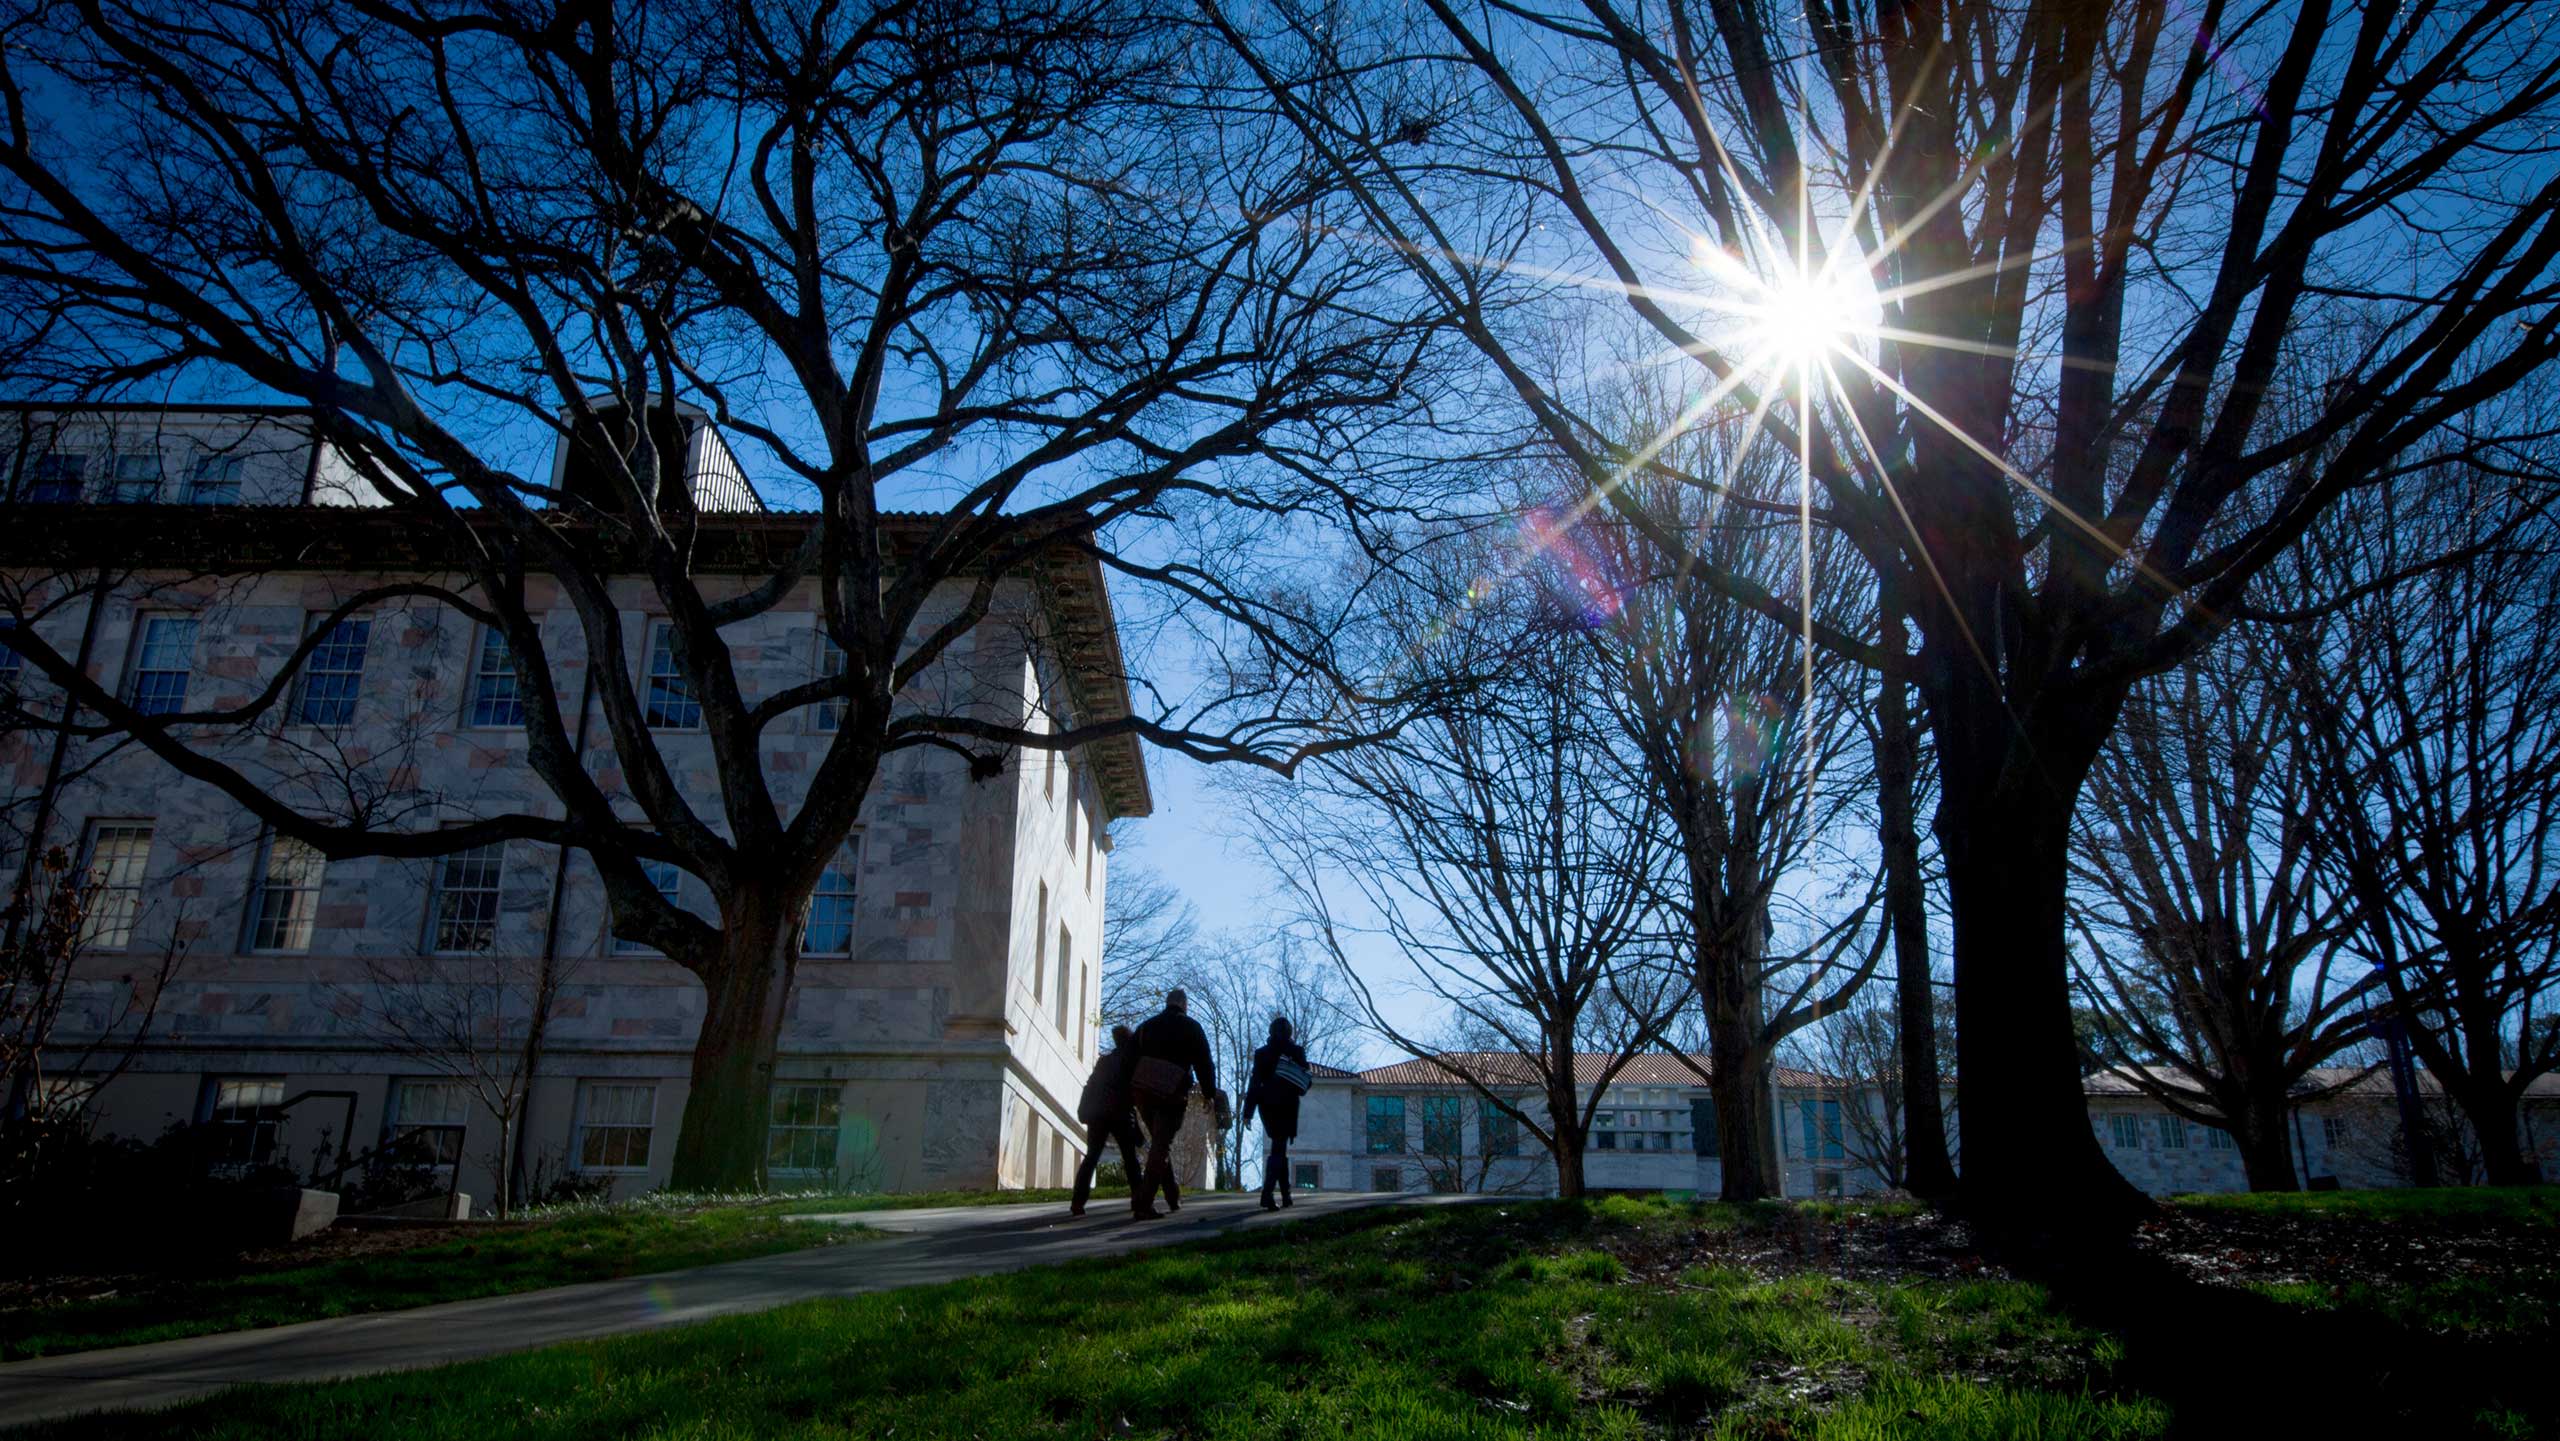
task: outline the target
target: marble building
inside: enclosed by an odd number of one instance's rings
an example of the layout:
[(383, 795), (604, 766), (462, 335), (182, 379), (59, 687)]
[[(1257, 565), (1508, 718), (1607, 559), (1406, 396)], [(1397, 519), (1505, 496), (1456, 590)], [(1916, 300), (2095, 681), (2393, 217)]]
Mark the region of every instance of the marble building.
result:
[[(601, 1176), (626, 1195), (664, 1181), (682, 1114), (702, 987), (675, 964), (611, 935), (601, 887), (583, 854), (523, 841), (430, 860), (322, 859), (265, 833), (241, 807), (134, 746), (46, 730), (64, 698), (10, 651), (0, 630), (0, 678), (21, 719), (0, 734), (9, 881), (52, 845), (71, 850), (99, 890), (56, 1040), (47, 1098), (90, 1106), (103, 1130), (148, 1137), (185, 1123), (215, 1127), (237, 1160), (310, 1165), (405, 1136), (442, 1158), (460, 1190), (487, 1197), (501, 1154), (498, 1124), (444, 1061), (394, 1041), (384, 1022), (416, 987), (547, 972), (558, 982), (514, 1147), (535, 1173)], [(1066, 755), (1026, 751), (988, 777), (945, 749), (899, 750), (884, 763), (853, 838), (814, 896), (781, 1040), (768, 1153), (775, 1185), (910, 1190), (1066, 1184), (1081, 1147), (1076, 1094), (1094, 1056), (1109, 822), (1151, 810), (1137, 743), (1113, 740)], [(450, 527), (421, 528), (377, 504), (356, 471), (290, 409), (124, 407), (65, 412), (0, 410), (0, 625), (22, 622), (145, 712), (238, 703), (257, 693), (319, 615), (362, 588), (449, 575)], [(283, 787), (363, 787), (405, 827), (556, 804), (527, 766), (511, 661), (469, 617), (419, 598), (394, 598), (334, 631), (276, 713), (207, 747)], [(918, 684), (1039, 728), (1055, 717), (1125, 714), (1129, 701), (1104, 576), (1090, 558), (1057, 554), (1001, 585), (995, 615)], [(707, 590), (752, 583), (815, 522), (764, 508), (714, 430), (686, 420), (703, 527), (695, 568)], [(750, 697), (806, 681), (831, 664), (809, 589), (725, 633)], [(765, 734), (763, 764), (787, 806), (832, 738), (832, 716), (816, 705), (786, 716)], [(672, 711), (653, 738), (702, 815), (719, 815), (707, 737)], [(647, 584), (617, 580), (626, 653), (643, 669), (665, 656)], [(562, 606), (543, 623), (561, 696), (586, 693), (580, 629)], [(134, 1017), (137, 981), (177, 954), (142, 1045), (92, 1044)], [(587, 764), (608, 793), (623, 783), (599, 723)], [(710, 909), (698, 882), (669, 868), (652, 876), (680, 904)], [(520, 1035), (525, 1019), (498, 1000), (492, 1034)]]

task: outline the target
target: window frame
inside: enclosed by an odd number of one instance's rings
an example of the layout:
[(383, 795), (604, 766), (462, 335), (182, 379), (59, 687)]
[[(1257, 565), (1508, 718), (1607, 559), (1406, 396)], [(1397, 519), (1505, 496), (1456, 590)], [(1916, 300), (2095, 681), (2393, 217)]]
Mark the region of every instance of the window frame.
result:
[[(79, 945), (85, 949), (104, 951), (128, 950), (140, 923), (156, 837), (156, 820), (148, 818), (91, 817), (86, 823), (80, 854), (79, 873), (90, 895), (82, 921)], [(140, 852), (132, 880), (107, 883), (97, 879), (99, 845), (109, 832), (140, 832)], [(112, 940), (104, 938), (100, 918), (109, 912), (101, 902), (113, 894), (129, 895), (129, 905), (122, 913), (121, 926)]]
[[(1405, 1096), (1396, 1094), (1371, 1094), (1364, 1098), (1364, 1153), (1370, 1155), (1405, 1155), (1408, 1150), (1408, 1120)], [(1380, 1146), (1381, 1122), (1390, 1112), (1394, 1119), (1393, 1145)]]
[[(442, 956), (484, 955), (495, 952), (502, 921), (507, 842), (500, 840), (444, 853), (432, 858), (424, 946), (428, 954)], [(446, 946), (447, 924), (455, 918), (447, 916), (444, 903), (454, 895), (481, 894), (483, 887), (455, 887), (450, 868), (464, 859), (491, 856), (491, 881), (485, 889), (489, 899), (489, 913), (484, 923), (487, 928), (487, 943), (476, 947)]]
[[(364, 691), (364, 674), (370, 646), (371, 614), (352, 614), (330, 622), (328, 612), (312, 612), (306, 622), (306, 638), (318, 634), (296, 674), (288, 724), (320, 730), (335, 730), (354, 724)], [(351, 643), (340, 636), (352, 626), (360, 631)], [(315, 704), (330, 707), (327, 717), (313, 715)], [(328, 681), (329, 688), (315, 694), (314, 681)], [(344, 665), (350, 650), (353, 658), (351, 670)], [(342, 694), (336, 689), (342, 682), (345, 688)]]
[[(1370, 1177), (1372, 1191), (1401, 1193), (1406, 1190), (1403, 1178), (1404, 1167), (1400, 1165), (1394, 1167), (1372, 1166)], [(1389, 1175), (1394, 1178), (1393, 1184), (1382, 1186), (1378, 1183)]]
[[(655, 1151), (654, 1140), (659, 1084), (655, 1079), (606, 1078), (581, 1078), (577, 1083), (575, 1102), (575, 1122), (570, 1153), (572, 1167), (582, 1174), (620, 1175), (648, 1173)], [(644, 1122), (613, 1121), (597, 1122), (591, 1119), (595, 1091), (607, 1087), (617, 1090), (644, 1090), (649, 1095), (648, 1116)], [(642, 1143), (639, 1161), (589, 1163), (586, 1158), (590, 1131), (628, 1131), (640, 1131)]]
[[(526, 707), (520, 678), (514, 663), (512, 647), (501, 627), (481, 624), (472, 652), (468, 684), (465, 689), (462, 724), (466, 730), (519, 731), (526, 729)], [(512, 707), (514, 720), (483, 719), (481, 711), (485, 701)], [(489, 647), (494, 642), (504, 663), (501, 671), (493, 673), (488, 669)], [(503, 682), (506, 693), (502, 699), (484, 695), (484, 687), (495, 681)]]
[[(849, 833), (834, 864), (825, 869), (810, 893), (801, 923), (800, 955), (825, 959), (850, 959), (854, 953), (859, 927), (861, 827)], [(817, 924), (821, 899), (840, 900), (844, 908), (842, 948), (819, 947), (812, 944), (813, 929)], [(840, 876), (844, 884), (840, 891), (829, 889), (829, 881)]]
[[(40, 452), (29, 464), (23, 494), (26, 504), (76, 504), (84, 499), (90, 451), (57, 449)], [(67, 478), (58, 472), (69, 471)]]
[[(439, 1174), (448, 1174), (458, 1166), (467, 1149), (475, 1101), (465, 1083), (450, 1077), (426, 1076), (394, 1076), (386, 1106), (385, 1141), (395, 1143), (410, 1134), (432, 1133), (436, 1137), (433, 1154), (444, 1156), (443, 1136), (451, 1134), (451, 1158), (438, 1159), (421, 1168)], [(407, 1093), (412, 1086), (432, 1087), (448, 1091), (460, 1102), (461, 1120), (415, 1121), (408, 1118)]]
[(1481, 1153), (1489, 1159), (1517, 1158), (1521, 1153), (1521, 1137), (1524, 1129), (1519, 1119), (1494, 1099), (1479, 1097), (1478, 1129)]
[[(766, 1162), (768, 1174), (811, 1177), (836, 1175), (841, 1156), (845, 1083), (841, 1080), (778, 1080), (772, 1083), (769, 1099)], [(776, 1138), (787, 1133), (793, 1138), (825, 1136), (825, 1164), (807, 1166), (779, 1163), (774, 1159)], [(823, 1093), (820, 1103), (823, 1119), (807, 1122), (785, 1122), (782, 1118), (785, 1091)]]
[[(214, 1164), (219, 1168), (237, 1168), (241, 1173), (271, 1162), (282, 1143), (286, 1076), (252, 1073), (207, 1073), (202, 1094), (202, 1125), (212, 1128), (239, 1128), (237, 1134), (245, 1139), (245, 1145), (232, 1144), (230, 1129), (215, 1132), (224, 1137), (224, 1158)], [(272, 1087), (274, 1099), (249, 1102), (246, 1117), (225, 1117), (226, 1110), (243, 1109), (235, 1105), (226, 1107), (223, 1097), (226, 1087)], [(264, 1136), (263, 1153), (259, 1137)]]
[[(192, 505), (238, 504), (240, 498), (243, 457), (211, 451), (196, 457), (188, 472), (187, 480), (186, 503)], [(208, 486), (208, 473), (218, 477)]]
[(2111, 1149), (2141, 1150), (2140, 1118), (2136, 1113), (2125, 1111), (2108, 1112), (2111, 1135)]
[[(201, 634), (201, 617), (190, 612), (146, 611), (136, 616), (123, 693), (126, 704), (144, 716), (183, 714), (192, 688), (193, 663)], [(151, 665), (155, 629), (164, 625), (183, 627), (185, 631), (183, 665), (178, 668)], [(173, 697), (144, 695), (144, 678), (174, 674), (180, 678)]]
[[(1456, 1157), (1466, 1155), (1463, 1098), (1455, 1093), (1432, 1093), (1419, 1097), (1422, 1128), (1420, 1147), (1423, 1155)], [(1442, 1146), (1433, 1144), (1436, 1138), (1450, 1140), (1453, 1144)], [(1443, 1128), (1443, 1134), (1435, 1138), (1435, 1127)]]
[(2173, 1112), (2165, 1111), (2158, 1117), (2162, 1150), (2186, 1150), (2189, 1145), (2187, 1129), (2184, 1118)]
[(1318, 1162), (1292, 1162), (1292, 1190), (1321, 1191), (1322, 1164)]
[[(702, 704), (673, 653), (674, 622), (668, 617), (648, 617), (645, 624), (641, 661), (640, 686), (644, 726), (651, 730), (679, 733), (703, 730)], [(662, 638), (666, 670), (662, 673), (659, 667)], [(689, 720), (661, 719), (677, 714), (689, 715)], [(661, 687), (673, 701), (661, 701)], [(681, 711), (668, 708), (680, 704)]]
[[(110, 504), (148, 504), (156, 502), (165, 483), (164, 465), (161, 455), (155, 450), (111, 452), (108, 457), (105, 480), (106, 489), (105, 498)], [(128, 493), (128, 487), (137, 483), (136, 478), (128, 476), (127, 471), (145, 462), (150, 466), (147, 492), (137, 495)]]
[[(271, 827), (263, 833), (252, 873), (242, 948), (246, 954), (308, 954), (316, 937), (318, 912), (325, 885), (326, 857), (314, 846), (280, 835)], [(292, 846), (305, 853), (310, 869), (308, 884), (277, 885), (276, 856), (278, 846)], [(292, 897), (308, 896), (308, 910), (299, 918), (300, 944), (286, 944), (282, 927), (296, 924), (293, 916), (270, 917), (269, 898), (280, 894)], [(270, 939), (270, 919), (277, 923), (276, 939)]]
[[(812, 674), (814, 680), (821, 681), (841, 677), (847, 669), (848, 655), (827, 631), (824, 615), (820, 613), (817, 618)], [(808, 725), (811, 734), (833, 734), (841, 730), (848, 703), (843, 697), (820, 698), (811, 705)]]

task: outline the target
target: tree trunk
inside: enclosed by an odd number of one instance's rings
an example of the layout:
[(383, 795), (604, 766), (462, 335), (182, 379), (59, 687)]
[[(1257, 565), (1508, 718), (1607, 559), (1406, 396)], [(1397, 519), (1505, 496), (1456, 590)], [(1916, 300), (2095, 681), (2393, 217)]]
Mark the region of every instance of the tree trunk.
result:
[(781, 920), (794, 909), (775, 904), (777, 896), (753, 895), (733, 898), (716, 967), (704, 976), (706, 1003), (668, 1187), (676, 1192), (742, 1192), (764, 1190), (771, 1085), (781, 1020), (796, 965), (797, 929)]
[(2233, 1118), (2233, 1139), (2240, 1152), (2247, 1184), (2251, 1192), (2287, 1192), (2300, 1190), (2288, 1133), (2286, 1096), (2280, 1092), (2273, 1095), (2249, 1097), (2244, 1113)]
[(2544, 1178), (2537, 1158), (2526, 1150), (2521, 1142), (2518, 1097), (2514, 1087), (2502, 1084), (2462, 1086), (2455, 1096), (2478, 1144), (2486, 1183), (2493, 1186), (2539, 1185)]
[(1758, 1007), (1751, 1007), (1748, 1032), (1739, 1017), (1718, 1017), (1719, 1006), (1710, 1002), (1710, 1089), (1716, 1113), (1721, 1154), (1720, 1199), (1736, 1202), (1777, 1198), (1783, 1194), (1768, 1066), (1758, 1041)]
[[(515, 1114), (511, 1113), (499, 1117), (501, 1132), (499, 1140), (499, 1154), (503, 1163), (511, 1163), (515, 1153), (513, 1143), (517, 1130)], [(495, 1202), (496, 1219), (501, 1222), (510, 1221), (512, 1214), (510, 1187), (511, 1177), (502, 1173), (497, 1179)]]
[[(1936, 826), (1947, 865), (1953, 928), (1959, 1046), (1958, 1095), (1966, 1156), (1959, 1190), (1968, 1210), (1993, 1223), (2040, 1235), (2103, 1230), (2140, 1214), (2148, 1203), (2108, 1162), (2089, 1120), (2071, 1022), (2064, 912), (2068, 834), (2073, 795), (2054, 786), (2054, 773), (2073, 759), (2036, 746), (2037, 754), (2013, 767), (2033, 777), (2015, 786), (1975, 779), (1949, 764)], [(1997, 710), (1981, 722), (2003, 738), (2018, 722)]]
[[(1945, 1130), (1924, 897), (1915, 820), (1917, 747), (1903, 683), (1887, 676), (1880, 685), (1877, 763), (1880, 804), (1880, 850), (1885, 872), (1885, 903), (1895, 951), (1897, 1026), (1903, 1124), (1904, 1185), (1917, 1196), (1936, 1198), (1952, 1194), (1957, 1187)], [(1884, 642), (1898, 655), (1904, 644), (1900, 615), (1887, 608), (1884, 620)]]

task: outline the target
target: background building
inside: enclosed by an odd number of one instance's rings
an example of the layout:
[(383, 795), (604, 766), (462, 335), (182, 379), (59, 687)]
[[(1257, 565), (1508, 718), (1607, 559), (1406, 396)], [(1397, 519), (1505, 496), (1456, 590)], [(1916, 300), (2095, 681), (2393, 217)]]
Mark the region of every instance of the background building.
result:
[[(177, 956), (145, 1045), (90, 1101), (104, 1129), (147, 1137), (189, 1122), (218, 1129), (231, 1164), (281, 1161), (299, 1170), (403, 1136), (440, 1158), (461, 1190), (487, 1197), (500, 1159), (498, 1125), (455, 1074), (474, 1047), (511, 1055), (539, 1030), (541, 1055), (516, 1144), (534, 1171), (604, 1177), (625, 1193), (663, 1181), (683, 1108), (702, 988), (676, 964), (611, 936), (601, 885), (583, 854), (525, 841), (427, 860), (323, 859), (265, 832), (237, 805), (128, 743), (58, 739), (24, 720), (0, 738), (10, 881), (50, 844), (70, 848), (100, 888), (55, 1056), (120, 1054), (101, 1040), (160, 958)], [(990, 777), (949, 751), (911, 748), (886, 759), (852, 840), (813, 898), (781, 1041), (768, 1152), (776, 1183), (920, 1189), (1066, 1184), (1081, 1146), (1074, 1101), (1094, 1054), (1108, 822), (1151, 809), (1137, 743), (1113, 740), (1066, 755), (1030, 752)], [(386, 508), (297, 411), (128, 408), (0, 411), (0, 465), (16, 523), (0, 536), (0, 571), (15, 613), (144, 711), (239, 703), (256, 694), (319, 617), (358, 591), (406, 579), (445, 580), (450, 528), (423, 528)], [(343, 807), (353, 786), (389, 825), (429, 827), (503, 809), (557, 809), (530, 767), (504, 641), (451, 608), (404, 597), (337, 626), (269, 717), (206, 745), (282, 789)], [(1020, 717), (1125, 713), (1128, 703), (1103, 575), (1091, 559), (1061, 554), (1002, 584), (994, 616), (918, 684), (950, 703)], [(686, 442), (703, 519), (696, 571), (752, 584), (814, 522), (763, 510), (717, 434), (692, 417)], [(645, 582), (624, 582), (623, 645), (648, 696), (656, 743), (697, 804), (716, 794), (707, 741), (680, 687), (647, 683), (667, 651)], [(749, 693), (771, 694), (837, 666), (809, 588), (725, 633)], [(770, 729), (762, 762), (786, 805), (834, 734), (826, 708), (808, 707)], [(584, 694), (581, 631), (563, 607), (543, 627), (562, 696)], [(59, 716), (62, 696), (1, 650), (0, 683), (38, 720)], [(478, 1036), (440, 1060), (396, 1022), (467, 1013)], [(608, 793), (623, 784), (600, 724), (587, 764)], [(660, 889), (708, 914), (698, 883), (666, 867)]]
[[(1554, 1195), (1558, 1186), (1552, 1161), (1536, 1138), (1435, 1059), (1412, 1059), (1357, 1072), (1322, 1066), (1302, 1106), (1300, 1135), (1290, 1148), (1294, 1185), (1314, 1189), (1381, 1191), (1429, 1190)], [(1701, 1056), (1642, 1055), (1629, 1060), (1611, 1080), (1596, 1109), (1584, 1161), (1587, 1190), (1718, 1193), (1723, 1163)], [(1782, 1145), (1785, 1195), (1863, 1194), (1884, 1188), (1883, 1178), (1858, 1158), (1842, 1107), (1873, 1103), (1873, 1093), (1813, 1073), (1781, 1067), (1776, 1075), (1776, 1122)], [(1547, 1109), (1529, 1067), (1515, 1056), (1452, 1053), (1452, 1059), (1477, 1076), (1516, 1074), (1518, 1089), (1502, 1091), (1523, 1113), (1542, 1118)], [(1575, 1060), (1583, 1101), (1612, 1057), (1588, 1052)]]

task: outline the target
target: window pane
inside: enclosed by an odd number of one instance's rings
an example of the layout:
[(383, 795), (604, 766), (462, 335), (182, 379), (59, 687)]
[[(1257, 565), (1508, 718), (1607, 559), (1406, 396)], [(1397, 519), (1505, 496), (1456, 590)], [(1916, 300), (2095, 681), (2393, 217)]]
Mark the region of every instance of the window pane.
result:
[[(845, 651), (823, 630), (824, 621), (821, 617), (818, 639), (818, 676), (822, 679), (833, 679), (843, 675), (846, 667)], [(813, 707), (812, 726), (818, 732), (833, 732), (841, 727), (847, 704), (840, 698), (823, 700)]]
[(824, 874), (811, 898), (801, 948), (806, 955), (850, 955), (854, 926), (856, 894), (855, 879), (849, 862), (829, 870)]
[(78, 452), (50, 452), (34, 461), (25, 498), (33, 503), (72, 503), (80, 500), (87, 462), (87, 454)]
[(84, 872), (89, 895), (83, 927), (83, 944), (103, 948), (116, 948), (128, 945), (139, 912), (153, 831), (149, 825), (111, 824), (93, 825)]
[(432, 946), (438, 952), (481, 952), (493, 947), (498, 916), (504, 843), (493, 843), (445, 856), (438, 861)]
[(515, 727), (524, 724), (524, 709), (510, 647), (503, 633), (493, 627), (484, 627), (476, 659), (469, 712), (469, 724), (478, 727)]
[(649, 726), (676, 729), (698, 728), (701, 723), (701, 709), (673, 655), (672, 623), (660, 620), (651, 624), (646, 677), (645, 721)]
[(184, 709), (198, 624), (192, 617), (156, 616), (145, 620), (140, 636), (130, 704), (144, 715), (174, 714)]
[(768, 1143), (768, 1168), (773, 1170), (831, 1172), (835, 1169), (841, 1109), (841, 1087), (831, 1083), (777, 1085), (774, 1091)]
[(117, 503), (148, 503), (157, 499), (161, 479), (160, 458), (156, 452), (119, 454), (113, 458), (109, 499)]
[(1461, 1099), (1455, 1096), (1429, 1096), (1422, 1099), (1423, 1150), (1431, 1156), (1455, 1156), (1463, 1152)]
[(297, 840), (271, 836), (257, 887), (250, 947), (257, 950), (302, 951), (310, 947), (326, 861), (319, 851)]
[(1367, 1099), (1367, 1145), (1371, 1154), (1402, 1153), (1405, 1143), (1405, 1123), (1404, 1098), (1397, 1096), (1372, 1096)]
[(188, 500), (196, 504), (217, 504), (234, 502), (238, 499), (242, 461), (239, 457), (207, 456), (197, 460), (190, 478)]
[(369, 619), (349, 618), (332, 624), (305, 660), (295, 720), (302, 725), (343, 726), (353, 719), (362, 684), (362, 673), (370, 626)]

